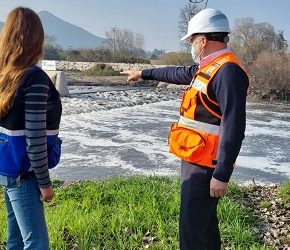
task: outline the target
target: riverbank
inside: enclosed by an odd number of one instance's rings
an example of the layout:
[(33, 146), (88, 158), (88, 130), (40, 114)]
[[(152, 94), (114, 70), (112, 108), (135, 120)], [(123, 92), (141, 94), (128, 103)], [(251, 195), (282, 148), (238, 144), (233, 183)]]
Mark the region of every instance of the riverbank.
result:
[[(179, 182), (177, 178), (139, 176), (127, 178), (111, 178), (104, 181), (89, 181), (72, 183), (64, 185), (60, 182), (54, 182), (56, 195), (52, 202), (46, 204), (46, 215), (52, 249), (68, 250), (110, 249), (126, 250), (141, 249), (161, 249), (174, 250), (178, 249), (179, 188)], [(245, 188), (231, 183), (229, 192), (226, 197), (222, 198), (219, 205), (218, 213), (222, 235), (223, 249), (251, 249), (255, 250), (278, 249), (288, 250), (290, 246), (289, 231), (289, 208), (286, 203), (290, 196), (290, 185), (283, 192), (284, 196), (280, 199), (280, 186), (253, 186)], [(0, 250), (4, 249), (4, 242), (6, 237), (5, 210), (2, 197), (0, 194)], [(268, 219), (264, 220), (266, 214)], [(264, 213), (266, 208), (268, 213)]]
[(141, 80), (137, 81), (127, 82), (127, 76), (119, 75), (121, 76), (95, 76), (85, 75), (84, 73), (80, 72), (70, 71), (66, 71), (65, 74), (68, 85), (70, 85), (75, 86), (73, 85), (82, 86), (136, 86), (153, 87), (157, 87), (159, 83), (158, 81), (145, 81)]
[[(155, 81), (145, 81), (141, 80), (134, 82), (127, 82), (127, 76), (92, 76), (86, 75), (81, 71), (65, 71), (66, 78), (69, 85), (92, 86), (131, 86), (160, 87), (164, 88), (173, 89), (177, 91), (180, 91), (185, 88), (185, 85), (177, 85), (171, 84)], [(262, 92), (249, 92), (248, 100), (254, 102), (269, 102), (282, 101), (286, 103), (290, 103), (290, 95), (288, 91), (281, 92), (273, 91), (267, 94), (261, 91)]]

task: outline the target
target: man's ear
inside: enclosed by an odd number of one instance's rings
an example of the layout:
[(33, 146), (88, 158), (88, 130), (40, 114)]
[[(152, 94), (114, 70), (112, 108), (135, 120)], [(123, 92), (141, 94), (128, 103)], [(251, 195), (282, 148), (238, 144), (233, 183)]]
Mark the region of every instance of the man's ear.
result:
[(208, 41), (209, 40), (205, 37), (207, 36), (202, 36), (202, 47), (203, 49), (206, 45)]

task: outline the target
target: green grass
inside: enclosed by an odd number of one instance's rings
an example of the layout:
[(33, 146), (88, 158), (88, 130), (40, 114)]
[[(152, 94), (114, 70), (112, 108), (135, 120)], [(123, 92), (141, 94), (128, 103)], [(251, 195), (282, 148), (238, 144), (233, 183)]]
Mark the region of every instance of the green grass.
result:
[(261, 201), (259, 204), (259, 208), (265, 209), (266, 207), (267, 209), (271, 207), (271, 203), (268, 201)]
[[(286, 183), (278, 189), (278, 195), (281, 199), (282, 197), (283, 204), (282, 206), (286, 209), (290, 209), (290, 181)], [(290, 243), (290, 235), (288, 235), (287, 238)], [(288, 225), (288, 231), (290, 231), (290, 225)]]
[[(51, 249), (56, 250), (76, 249), (87, 250), (91, 249), (120, 250), (144, 249), (149, 244), (149, 249), (160, 250), (178, 250), (179, 187), (179, 180), (162, 177), (143, 177), (117, 178), (101, 181), (91, 181), (74, 184), (59, 188), (62, 182), (55, 182), (56, 196), (51, 203), (46, 204), (46, 216), (50, 237)], [(263, 249), (263, 243), (258, 241), (258, 237), (251, 229), (254, 219), (248, 210), (240, 203), (239, 199), (243, 190), (235, 184), (231, 184), (228, 196), (221, 199), (218, 210), (220, 225), (224, 246), (229, 246), (233, 249), (250, 249), (254, 250)], [(5, 206), (1, 194), (0, 205), (0, 250), (6, 238)]]
[(286, 208), (290, 208), (290, 181), (286, 183), (278, 189), (278, 193), (279, 197), (281, 197), (283, 201), (283, 203)]
[(4, 242), (6, 239), (6, 211), (5, 204), (3, 196), (3, 192), (0, 192), (0, 250), (5, 249), (4, 244), (5, 246)]

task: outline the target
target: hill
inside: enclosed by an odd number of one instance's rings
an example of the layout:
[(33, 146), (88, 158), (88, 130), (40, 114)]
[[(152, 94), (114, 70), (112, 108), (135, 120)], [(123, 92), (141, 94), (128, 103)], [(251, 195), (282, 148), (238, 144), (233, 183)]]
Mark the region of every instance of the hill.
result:
[[(56, 39), (55, 43), (60, 46), (64, 49), (73, 49), (90, 48), (94, 48), (98, 46), (102, 45), (103, 41), (105, 41), (105, 38), (100, 37), (93, 34), (89, 32), (82, 28), (65, 21), (58, 17), (47, 11), (41, 11), (37, 14), (39, 15), (43, 25), (45, 34), (52, 37)], [(0, 21), (0, 29), (2, 29), (4, 23)]]
[(56, 44), (60, 45), (64, 49), (73, 48), (71, 49), (86, 48), (94, 48), (102, 44), (105, 39), (97, 36), (77, 26), (63, 20), (59, 18), (51, 13), (47, 11), (39, 11), (39, 15), (43, 24), (44, 30), (46, 35), (56, 37)]

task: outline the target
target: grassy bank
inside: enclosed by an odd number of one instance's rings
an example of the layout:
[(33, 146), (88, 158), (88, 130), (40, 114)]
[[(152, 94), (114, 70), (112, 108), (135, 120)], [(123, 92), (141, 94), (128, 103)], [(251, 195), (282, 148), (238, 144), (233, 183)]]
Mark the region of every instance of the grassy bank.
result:
[[(146, 249), (174, 250), (178, 249), (179, 186), (179, 180), (162, 177), (132, 177), (128, 178), (120, 178), (94, 182), (92, 181), (78, 183), (56, 188), (56, 196), (52, 202), (46, 205), (46, 213), (51, 243), (51, 249), (55, 250), (74, 249), (80, 249), (84, 250), (95, 249), (115, 250)], [(265, 249), (257, 234), (252, 229), (255, 218), (248, 208), (244, 207), (240, 200), (243, 190), (232, 183), (228, 196), (221, 200), (218, 212), (221, 223), (223, 246), (232, 249)], [(5, 207), (1, 193), (0, 204), (0, 249), (4, 249), (3, 245), (6, 238)], [(54, 184), (60, 187), (60, 182)]]

